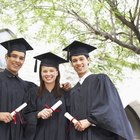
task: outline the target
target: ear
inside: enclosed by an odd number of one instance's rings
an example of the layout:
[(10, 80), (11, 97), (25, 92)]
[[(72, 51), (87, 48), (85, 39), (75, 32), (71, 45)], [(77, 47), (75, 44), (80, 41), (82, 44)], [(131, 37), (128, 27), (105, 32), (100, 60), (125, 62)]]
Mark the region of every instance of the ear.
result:
[(5, 60), (7, 61), (8, 57), (7, 53), (5, 56)]
[(73, 63), (70, 61), (71, 66), (73, 67)]

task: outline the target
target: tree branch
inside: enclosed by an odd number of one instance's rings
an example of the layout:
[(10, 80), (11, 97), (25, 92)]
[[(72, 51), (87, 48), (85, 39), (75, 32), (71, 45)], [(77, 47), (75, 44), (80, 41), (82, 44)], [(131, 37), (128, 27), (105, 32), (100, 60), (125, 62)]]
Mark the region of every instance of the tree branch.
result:
[(110, 0), (106, 0), (109, 5), (110, 5), (111, 9), (114, 13), (116, 17), (117, 18), (125, 25), (131, 29), (132, 29), (138, 39), (138, 40), (140, 44), (140, 33), (138, 29), (134, 24), (134, 21), (129, 22), (129, 21), (126, 20), (124, 16), (122, 16), (117, 7), (117, 6), (113, 0), (112, 1)]
[(102, 32), (102, 31), (96, 29), (86, 21), (82, 18), (74, 11), (73, 10), (68, 12), (70, 13), (78, 19), (76, 20), (78, 20), (82, 23), (95, 34), (98, 35), (102, 36), (103, 37), (107, 40), (109, 39), (110, 40), (113, 42), (114, 42), (123, 47), (131, 50), (138, 54), (140, 54), (140, 48), (138, 48), (134, 45), (131, 45), (124, 43), (116, 38), (117, 37), (114, 37), (110, 34), (106, 32)]

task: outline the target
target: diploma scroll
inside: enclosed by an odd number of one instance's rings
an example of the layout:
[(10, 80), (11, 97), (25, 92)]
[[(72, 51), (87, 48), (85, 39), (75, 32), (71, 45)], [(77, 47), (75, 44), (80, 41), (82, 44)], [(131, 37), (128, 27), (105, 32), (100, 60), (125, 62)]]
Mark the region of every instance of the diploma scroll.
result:
[(20, 112), (21, 110), (27, 106), (27, 103), (24, 103), (12, 112), (11, 113), (12, 118), (16, 113), (16, 112)]
[(62, 101), (60, 100), (58, 101), (50, 108), (52, 111), (52, 112), (56, 110), (62, 103)]
[(67, 118), (67, 119), (74, 123), (75, 123), (79, 122), (72, 116), (67, 112), (63, 115)]

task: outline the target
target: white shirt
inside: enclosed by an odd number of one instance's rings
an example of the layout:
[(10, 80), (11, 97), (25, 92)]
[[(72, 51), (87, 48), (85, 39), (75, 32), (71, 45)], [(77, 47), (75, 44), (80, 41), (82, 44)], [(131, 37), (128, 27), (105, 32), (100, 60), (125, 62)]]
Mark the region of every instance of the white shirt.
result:
[(79, 79), (79, 82), (82, 86), (82, 84), (87, 77), (92, 74), (91, 72), (87, 72), (83, 77)]

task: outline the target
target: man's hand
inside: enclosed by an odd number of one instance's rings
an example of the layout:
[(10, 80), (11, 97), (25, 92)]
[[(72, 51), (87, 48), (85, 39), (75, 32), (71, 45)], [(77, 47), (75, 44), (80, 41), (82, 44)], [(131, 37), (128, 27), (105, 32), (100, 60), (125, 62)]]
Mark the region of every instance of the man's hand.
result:
[(74, 125), (76, 130), (81, 131), (83, 131), (91, 125), (91, 123), (86, 119), (82, 120), (80, 120), (76, 123)]
[(69, 91), (71, 88), (71, 84), (68, 82), (65, 83), (61, 85), (62, 87), (65, 91)]
[(10, 113), (8, 112), (0, 112), (0, 121), (3, 121), (4, 123), (8, 123), (13, 120), (13, 119)]

